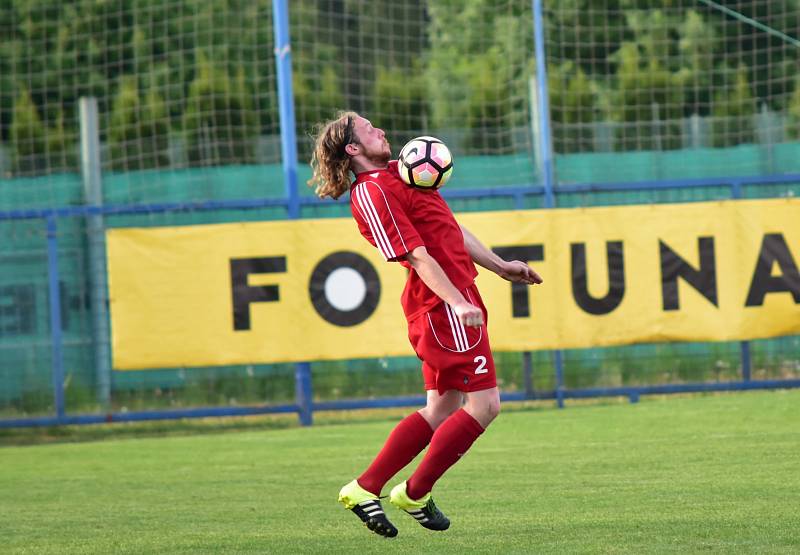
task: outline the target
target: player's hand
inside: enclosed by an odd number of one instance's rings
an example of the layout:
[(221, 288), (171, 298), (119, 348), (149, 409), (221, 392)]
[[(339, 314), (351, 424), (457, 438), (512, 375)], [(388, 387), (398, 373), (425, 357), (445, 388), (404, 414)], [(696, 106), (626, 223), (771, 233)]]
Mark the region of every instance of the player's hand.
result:
[(537, 272), (527, 264), (517, 260), (506, 262), (505, 267), (497, 274), (510, 282), (527, 284), (529, 285), (542, 283), (544, 281)]
[(475, 327), (479, 327), (483, 325), (484, 319), (482, 310), (468, 302), (464, 301), (453, 306), (454, 311), (462, 324), (466, 326)]

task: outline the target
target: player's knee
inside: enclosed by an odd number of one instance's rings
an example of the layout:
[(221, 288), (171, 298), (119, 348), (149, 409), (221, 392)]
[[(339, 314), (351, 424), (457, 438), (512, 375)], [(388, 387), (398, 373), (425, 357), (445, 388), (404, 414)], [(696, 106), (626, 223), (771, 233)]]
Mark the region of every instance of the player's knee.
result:
[(434, 430), (440, 426), (454, 411), (455, 410), (442, 410), (441, 412), (437, 413), (435, 426), (431, 426)]
[(499, 415), (500, 409), (500, 402), (499, 395), (493, 395), (493, 396), (470, 400), (467, 407), (467, 411), (485, 428)]
[(430, 405), (420, 410), (420, 412), (432, 429), (436, 429), (455, 411), (457, 407), (445, 404), (436, 404), (434, 405)]
[(483, 408), (483, 412), (485, 417), (488, 422), (490, 422), (496, 418), (499, 414), (501, 409), (500, 404), (499, 395), (498, 397), (494, 397), (488, 400)]

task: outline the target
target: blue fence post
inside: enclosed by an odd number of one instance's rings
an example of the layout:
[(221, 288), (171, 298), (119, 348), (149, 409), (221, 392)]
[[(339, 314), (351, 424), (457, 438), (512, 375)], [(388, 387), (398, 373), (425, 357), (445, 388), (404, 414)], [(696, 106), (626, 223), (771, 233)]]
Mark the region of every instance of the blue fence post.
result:
[[(752, 363), (751, 358), (750, 341), (740, 341), (740, 359), (741, 365), (742, 381), (747, 382), (751, 382), (751, 367)], [(733, 180), (731, 184), (731, 194), (733, 199), (742, 199), (742, 184), (741, 180)]]
[[(542, 0), (532, 0), (535, 47), (535, 55), (537, 88), (539, 140), (537, 141), (540, 149), (539, 156), (542, 162), (543, 173), (544, 201), (545, 208), (554, 208), (556, 204), (554, 188), (555, 178), (552, 143), (552, 134), (550, 124), (549, 96), (547, 84), (546, 56), (544, 42), (544, 25), (542, 9)], [(554, 364), (557, 384), (556, 395), (559, 408), (563, 408), (563, 355), (561, 351), (554, 351)]]
[(295, 364), (295, 391), (296, 403), (298, 407), (298, 414), (300, 422), (303, 426), (308, 426), (312, 424), (313, 420), (313, 395), (311, 366), (309, 362), (304, 362)]
[(736, 199), (740, 199), (742, 196), (742, 183), (738, 180), (734, 180), (731, 184), (731, 188), (732, 198)]
[(564, 386), (563, 363), (563, 352), (560, 350), (553, 351), (556, 382), (555, 386), (556, 392), (556, 398), (558, 409), (564, 409)]
[(65, 417), (63, 349), (61, 302), (60, 277), (58, 254), (57, 223), (56, 217), (53, 213), (49, 213), (46, 218), (48, 269), (49, 303), (51, 335), (52, 370), (52, 380), (54, 392), (54, 399), (57, 421), (61, 422)]
[(751, 382), (751, 364), (750, 341), (741, 341), (740, 344), (740, 352), (742, 371), (742, 380), (745, 382)]
[(300, 218), (300, 206), (297, 182), (297, 171), (298, 161), (296, 141), (296, 126), (292, 80), (292, 65), (288, 7), (287, 0), (273, 0), (273, 20), (278, 92), (282, 158), (285, 184), (285, 190), (288, 201), (288, 215), (290, 219)]
[(523, 352), (523, 378), (525, 394), (527, 398), (533, 398), (534, 394), (533, 379), (532, 354), (529, 350), (528, 351)]
[[(287, 0), (273, 0), (273, 24), (277, 72), (279, 109), (283, 167), (288, 216), (292, 220), (300, 217), (300, 203), (297, 179), (298, 161), (296, 139), (296, 127), (292, 81), (291, 53), (288, 5)], [(295, 370), (295, 385), (299, 420), (302, 426), (310, 426), (313, 421), (313, 396), (311, 366), (309, 362), (297, 363)]]

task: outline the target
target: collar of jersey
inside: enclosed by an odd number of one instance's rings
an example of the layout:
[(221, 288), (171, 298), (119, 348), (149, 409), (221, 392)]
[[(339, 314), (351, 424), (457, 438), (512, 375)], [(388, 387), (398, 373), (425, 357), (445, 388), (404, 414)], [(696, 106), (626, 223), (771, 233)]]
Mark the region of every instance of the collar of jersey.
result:
[(355, 182), (358, 182), (366, 176), (370, 176), (373, 174), (388, 172), (390, 167), (386, 166), (388, 167), (381, 169), (377, 169), (361, 172), (357, 174), (355, 178)]

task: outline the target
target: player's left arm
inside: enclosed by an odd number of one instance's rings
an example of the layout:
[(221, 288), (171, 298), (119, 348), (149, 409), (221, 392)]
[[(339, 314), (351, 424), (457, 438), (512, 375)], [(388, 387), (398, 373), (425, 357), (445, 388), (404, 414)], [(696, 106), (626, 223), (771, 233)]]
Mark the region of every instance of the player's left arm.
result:
[(473, 261), (477, 264), (495, 273), (505, 279), (512, 282), (528, 284), (535, 284), (542, 283), (542, 279), (537, 272), (526, 263), (518, 260), (508, 261), (503, 259), (480, 242), (477, 237), (462, 225), (460, 225), (464, 238), (465, 246)]

